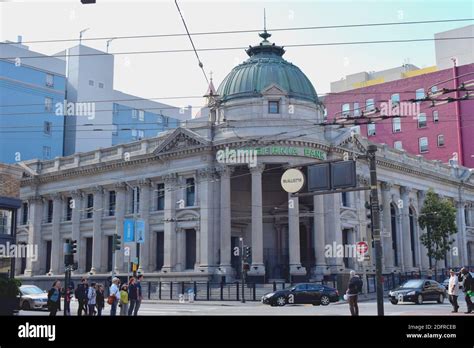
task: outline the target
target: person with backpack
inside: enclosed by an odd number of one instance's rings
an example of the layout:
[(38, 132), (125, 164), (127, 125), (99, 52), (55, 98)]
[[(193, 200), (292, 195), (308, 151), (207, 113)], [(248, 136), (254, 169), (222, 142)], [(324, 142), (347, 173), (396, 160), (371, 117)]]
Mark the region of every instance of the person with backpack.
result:
[(102, 311), (104, 307), (105, 303), (105, 299), (104, 288), (102, 284), (98, 284), (97, 287), (96, 298), (97, 316), (102, 316)]
[(56, 316), (57, 312), (61, 310), (60, 308), (61, 296), (61, 284), (59, 280), (56, 280), (53, 284), (50, 290), (49, 290), (47, 298), (48, 298), (47, 302), (49, 311), (50, 312), (50, 316)]
[(91, 285), (88, 289), (88, 293), (87, 297), (88, 301), (87, 302), (88, 306), (88, 310), (89, 316), (93, 316), (95, 311), (96, 301), (96, 283), (91, 283)]
[(87, 280), (86, 278), (82, 278), (75, 291), (75, 296), (78, 301), (78, 310), (77, 314), (78, 316), (82, 316), (82, 311), (84, 311), (84, 314), (87, 315), (87, 309), (86, 305), (87, 295)]
[(355, 271), (351, 270), (353, 271), (350, 271), (350, 277), (347, 290), (346, 293), (348, 300), (351, 315), (354, 316), (358, 316), (359, 314), (358, 301), (358, 294), (362, 291), (362, 287), (363, 283), (359, 276), (357, 275)]

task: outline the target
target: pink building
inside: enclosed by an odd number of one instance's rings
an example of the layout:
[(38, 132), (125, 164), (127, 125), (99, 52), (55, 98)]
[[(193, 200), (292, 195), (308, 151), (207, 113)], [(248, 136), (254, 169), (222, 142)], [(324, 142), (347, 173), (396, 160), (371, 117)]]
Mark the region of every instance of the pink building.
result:
[[(395, 69), (387, 70), (392, 76), (392, 81), (385, 82), (383, 76), (379, 74), (374, 78), (352, 83), (347, 87), (350, 82), (349, 77), (343, 81), (338, 81), (332, 90), (342, 90), (327, 95), (324, 101), (327, 109), (328, 120), (345, 116), (357, 117), (375, 107), (385, 114), (403, 117), (378, 121), (371, 125), (360, 125), (360, 134), (373, 142), (384, 143), (392, 147), (414, 154), (419, 154), (429, 159), (447, 162), (457, 154), (460, 164), (474, 168), (474, 64), (467, 64), (462, 66), (439, 70), (435, 67), (423, 69), (408, 69), (404, 72), (398, 69), (399, 78), (393, 79)], [(444, 88), (451, 89), (459, 87), (463, 83), (473, 84), (466, 89), (473, 91), (453, 92), (438, 96), (437, 99), (462, 97), (469, 93), (473, 96), (470, 100), (455, 101), (433, 106), (430, 101), (414, 103), (409, 100), (422, 99), (429, 91), (436, 92)], [(360, 73), (352, 76), (360, 78)], [(345, 87), (341, 87), (343, 82)]]

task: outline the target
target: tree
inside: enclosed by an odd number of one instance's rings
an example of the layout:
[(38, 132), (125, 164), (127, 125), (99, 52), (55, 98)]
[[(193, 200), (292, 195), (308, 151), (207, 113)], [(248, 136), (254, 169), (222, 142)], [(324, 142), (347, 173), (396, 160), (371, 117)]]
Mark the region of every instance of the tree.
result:
[(418, 219), (419, 224), (422, 229), (426, 228), (426, 232), (420, 236), (420, 241), (427, 249), (431, 268), (432, 259), (435, 259), (435, 271), (437, 267), (437, 262), (444, 259), (447, 253), (451, 250), (451, 246), (454, 242), (454, 239), (450, 239), (450, 236), (456, 233), (457, 229), (455, 221), (456, 219), (456, 210), (452, 203), (446, 199), (441, 199), (431, 188), (427, 193), (425, 201)]

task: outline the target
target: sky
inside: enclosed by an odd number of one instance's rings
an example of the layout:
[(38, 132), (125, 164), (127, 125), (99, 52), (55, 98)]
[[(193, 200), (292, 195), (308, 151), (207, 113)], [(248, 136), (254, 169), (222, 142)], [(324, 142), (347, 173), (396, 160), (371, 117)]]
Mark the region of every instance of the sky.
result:
[[(263, 13), (265, 8), (268, 29), (314, 26), (474, 18), (474, 2), (469, 0), (389, 1), (362, 0), (280, 1), (190, 1), (178, 0), (180, 7), (190, 32), (263, 29)], [(183, 24), (173, 1), (115, 1), (97, 0), (97, 4), (83, 6), (79, 0), (0, 2), (0, 40), (16, 41), (18, 35), (22, 35), (24, 42), (32, 40), (71, 39), (76, 41), (49, 43), (28, 43), (31, 50), (46, 54), (52, 54), (77, 44), (80, 30), (90, 28), (84, 35), (84, 39), (98, 37), (112, 38), (117, 36), (186, 33)], [(435, 65), (434, 41), (427, 42), (347, 45), (287, 48), (284, 58), (300, 67), (313, 83), (318, 94), (322, 95), (330, 91), (330, 82), (338, 80), (351, 73), (381, 70), (410, 63), (422, 68)], [(195, 113), (205, 102), (200, 96), (205, 95), (207, 84), (193, 52), (175, 53), (116, 55), (115, 60), (114, 89), (146, 98), (158, 98), (174, 96), (196, 96), (200, 98), (166, 99), (167, 103), (178, 106), (192, 105)], [(434, 33), (468, 25), (474, 21), (373, 27), (284, 31), (273, 32), (270, 41), (280, 45), (339, 42), (432, 38)], [(110, 45), (110, 52), (191, 49), (191, 43), (186, 36), (162, 38), (116, 39)], [(198, 52), (208, 76), (211, 70), (216, 88), (233, 67), (247, 58), (245, 50), (230, 50)], [(235, 47), (247, 47), (261, 42), (256, 33), (193, 36), (196, 48)], [(106, 39), (93, 41), (82, 41), (85, 45), (105, 51)]]

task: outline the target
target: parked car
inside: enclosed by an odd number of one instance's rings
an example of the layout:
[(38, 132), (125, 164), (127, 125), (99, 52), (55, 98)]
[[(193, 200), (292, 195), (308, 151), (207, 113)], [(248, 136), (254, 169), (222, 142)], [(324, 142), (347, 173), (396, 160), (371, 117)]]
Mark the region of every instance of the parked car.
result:
[(47, 293), (38, 287), (34, 285), (24, 285), (20, 287), (21, 296), (20, 297), (20, 307), (22, 310), (43, 309), (47, 309), (47, 302), (48, 300)]
[(339, 301), (339, 294), (337, 290), (328, 286), (312, 283), (301, 283), (303, 284), (298, 284), (289, 288), (275, 291), (264, 295), (260, 301), (264, 304), (268, 304), (272, 306), (283, 306), (287, 304), (306, 304), (321, 305), (325, 306), (331, 304), (329, 303)]
[(443, 303), (446, 297), (446, 290), (444, 286), (433, 280), (425, 279), (413, 279), (407, 281), (398, 287), (389, 292), (389, 299), (391, 303), (395, 305), (402, 302), (413, 302), (421, 305), (424, 301), (436, 301), (441, 304)]

